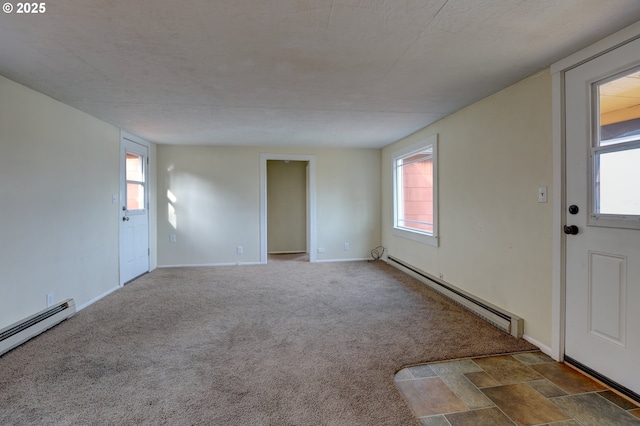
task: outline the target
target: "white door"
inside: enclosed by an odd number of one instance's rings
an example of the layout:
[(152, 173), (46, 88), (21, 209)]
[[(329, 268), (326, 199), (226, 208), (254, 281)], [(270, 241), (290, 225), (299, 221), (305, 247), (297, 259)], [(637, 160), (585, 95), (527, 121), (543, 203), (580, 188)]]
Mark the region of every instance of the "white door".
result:
[(121, 144), (120, 208), (119, 212), (120, 234), (120, 286), (125, 283), (149, 271), (150, 262), (149, 249), (148, 174), (148, 147), (122, 137)]
[(640, 111), (640, 41), (635, 40), (566, 72), (565, 76), (566, 116), (566, 206), (564, 231), (566, 235), (566, 308), (565, 355), (571, 359), (640, 395), (640, 242)]

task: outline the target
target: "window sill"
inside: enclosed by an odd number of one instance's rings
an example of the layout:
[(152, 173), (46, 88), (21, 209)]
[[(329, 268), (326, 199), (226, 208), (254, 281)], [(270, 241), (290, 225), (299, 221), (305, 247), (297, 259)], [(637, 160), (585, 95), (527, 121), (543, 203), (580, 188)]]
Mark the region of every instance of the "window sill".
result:
[(431, 235), (423, 233), (411, 231), (400, 228), (394, 227), (393, 230), (393, 234), (400, 237), (413, 240), (419, 242), (432, 246), (437, 247), (439, 246), (438, 241), (438, 237), (435, 235)]

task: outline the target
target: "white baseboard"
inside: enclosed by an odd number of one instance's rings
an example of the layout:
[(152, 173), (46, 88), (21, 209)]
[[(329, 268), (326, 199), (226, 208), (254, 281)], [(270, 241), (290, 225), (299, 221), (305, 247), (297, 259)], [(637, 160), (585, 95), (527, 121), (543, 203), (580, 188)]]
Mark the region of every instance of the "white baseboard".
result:
[(105, 297), (114, 292), (118, 290), (123, 287), (117, 286), (106, 292), (92, 299), (81, 305), (76, 307), (76, 312), (80, 311)]
[(226, 263), (217, 263), (195, 264), (185, 264), (163, 265), (158, 265), (157, 269), (171, 268), (204, 267), (234, 266), (257, 265), (264, 264), (261, 262), (228, 262)]
[(273, 252), (268, 252), (268, 254), (272, 254), (276, 255), (283, 254), (306, 254), (306, 251), (271, 251)]
[(351, 258), (347, 259), (323, 259), (319, 260), (317, 259), (313, 262), (315, 263), (324, 263), (343, 262), (364, 261), (371, 260), (373, 260), (369, 258)]
[(544, 353), (552, 358), (554, 358), (552, 349), (548, 346), (543, 344), (535, 339), (531, 337), (526, 334), (523, 334), (522, 338), (532, 344), (536, 346)]

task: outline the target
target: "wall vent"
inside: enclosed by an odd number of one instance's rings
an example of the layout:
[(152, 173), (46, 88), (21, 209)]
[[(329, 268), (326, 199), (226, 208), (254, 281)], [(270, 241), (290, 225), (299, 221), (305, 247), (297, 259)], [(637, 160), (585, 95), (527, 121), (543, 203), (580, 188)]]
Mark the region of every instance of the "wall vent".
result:
[(388, 263), (400, 270), (417, 279), (487, 321), (517, 338), (521, 338), (524, 330), (524, 320), (508, 312), (448, 283), (439, 280), (425, 272), (418, 269), (392, 256), (388, 256)]
[(76, 311), (75, 304), (72, 298), (56, 304), (48, 308), (0, 330), (0, 355), (5, 353), (63, 321), (74, 315)]

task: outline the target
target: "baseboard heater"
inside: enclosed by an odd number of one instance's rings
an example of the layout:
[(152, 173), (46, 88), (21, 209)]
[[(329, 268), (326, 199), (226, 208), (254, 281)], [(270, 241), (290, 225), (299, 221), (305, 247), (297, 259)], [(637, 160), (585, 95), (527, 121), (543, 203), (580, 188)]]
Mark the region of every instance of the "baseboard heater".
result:
[(0, 330), (0, 355), (5, 353), (63, 321), (74, 315), (76, 311), (75, 303), (72, 298), (56, 304), (7, 327)]
[(524, 330), (524, 320), (512, 314), (450, 284), (442, 282), (429, 274), (414, 267), (392, 256), (387, 256), (389, 264), (417, 279), (487, 321), (517, 338), (521, 338)]

